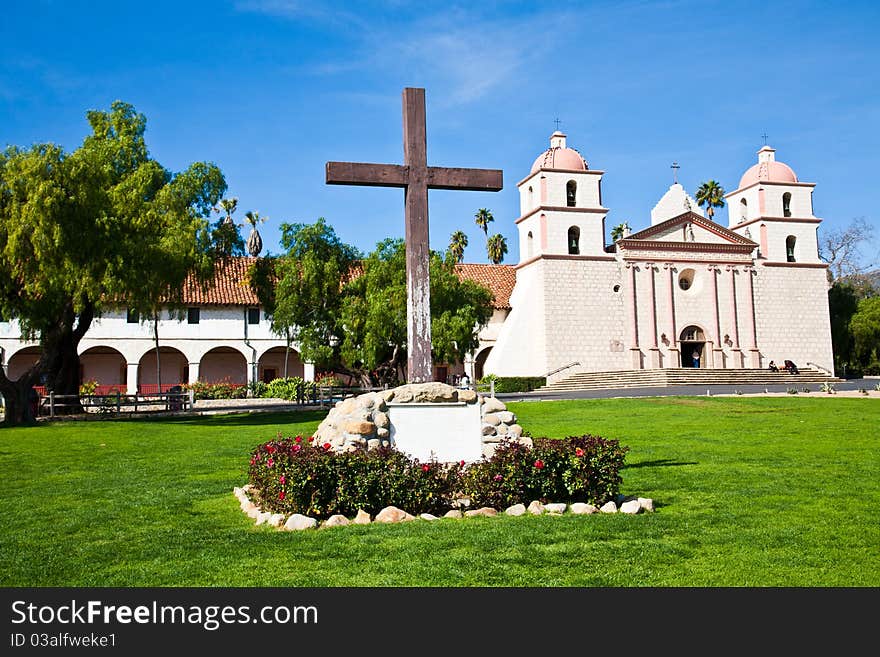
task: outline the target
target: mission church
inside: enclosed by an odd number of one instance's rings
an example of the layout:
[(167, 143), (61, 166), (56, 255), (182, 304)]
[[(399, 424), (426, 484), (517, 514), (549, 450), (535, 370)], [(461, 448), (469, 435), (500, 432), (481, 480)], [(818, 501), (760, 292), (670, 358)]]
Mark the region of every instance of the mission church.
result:
[[(770, 361), (789, 360), (830, 374), (833, 368), (826, 265), (818, 256), (817, 230), (821, 220), (813, 215), (812, 194), (815, 184), (800, 181), (790, 166), (776, 160), (774, 149), (764, 145), (734, 191), (726, 194), (727, 227), (709, 219), (679, 183), (673, 184), (650, 212), (650, 226), (607, 245), (600, 170), (591, 169), (581, 153), (566, 145), (566, 135), (556, 130), (518, 186), (521, 212), (518, 218), (519, 262), (515, 265), (459, 264), (458, 274), (484, 284), (494, 292), (493, 317), (480, 332), (480, 347), (462, 364), (434, 364), (434, 379), (448, 382), (464, 372), (474, 380), (490, 373), (500, 376), (546, 376), (549, 383), (583, 372), (699, 367), (717, 369), (766, 368)], [(218, 267), (214, 280), (207, 290), (188, 283), (184, 299), (188, 307), (183, 320), (165, 313), (159, 323), (163, 389), (179, 383), (227, 381), (242, 384), (285, 375), (314, 379), (315, 369), (269, 330), (269, 323), (245, 280), (250, 258), (234, 258)], [(152, 326), (122, 309), (97, 318), (80, 344), (82, 380), (98, 382), (100, 391), (153, 392), (157, 386)], [(8, 376), (15, 379), (39, 357), (39, 345), (22, 341), (15, 321), (0, 323), (0, 361)]]

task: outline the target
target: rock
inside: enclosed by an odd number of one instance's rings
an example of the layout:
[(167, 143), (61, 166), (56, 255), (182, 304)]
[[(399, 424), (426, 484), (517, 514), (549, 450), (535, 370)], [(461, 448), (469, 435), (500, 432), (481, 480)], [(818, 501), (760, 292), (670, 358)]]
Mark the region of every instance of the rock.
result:
[(453, 509), (444, 514), (443, 518), (462, 518), (463, 516), (462, 512), (459, 510)]
[(272, 515), (271, 512), (262, 512), (257, 515), (255, 524), (258, 526), (266, 523)]
[(619, 508), (624, 502), (636, 499), (636, 498), (619, 493), (615, 498), (615, 501)]
[(317, 520), (313, 518), (297, 513), (290, 516), (283, 526), (285, 530), (292, 531), (303, 530), (313, 528), (317, 526)]
[(381, 393), (383, 399), (386, 403), (392, 401), (395, 397), (396, 393), (395, 389), (389, 389)]
[(548, 513), (558, 514), (562, 514), (566, 509), (567, 504), (563, 503), (550, 503), (544, 505), (544, 511)]
[(652, 498), (646, 498), (639, 497), (637, 500), (644, 511), (649, 512), (654, 512), (654, 504)]
[(520, 438), (523, 432), (523, 428), (518, 424), (510, 424), (508, 427), (508, 435), (514, 438)]
[(271, 526), (276, 528), (281, 527), (284, 523), (285, 518), (284, 514), (276, 513), (278, 514), (272, 514), (269, 519), (267, 523)]
[(255, 488), (252, 484), (249, 483), (242, 487), (243, 491), (247, 493), (248, 493)]
[(539, 515), (543, 514), (544, 510), (544, 505), (539, 501), (536, 500), (531, 502), (527, 509), (528, 512), (534, 515)]
[(481, 434), (484, 436), (496, 435), (496, 427), (488, 424), (482, 425)]
[(499, 436), (503, 436), (507, 434), (509, 429), (508, 426), (502, 423), (503, 424), (500, 424), (495, 427), (496, 431)]
[(474, 403), (477, 399), (477, 395), (476, 391), (472, 390), (458, 390), (458, 401), (468, 403)]
[(486, 459), (490, 459), (494, 456), (496, 448), (496, 444), (484, 442), (481, 449), (483, 455)]
[(358, 512), (352, 522), (359, 525), (370, 524), (371, 522), (371, 518), (370, 514), (365, 511), (361, 509)]
[(574, 503), (569, 506), (569, 509), (572, 514), (593, 514), (598, 512), (599, 510), (597, 507), (591, 504), (583, 503)]
[(396, 389), (393, 398), (395, 403), (409, 403), (413, 401), (413, 394), (411, 390), (404, 386)]
[(498, 414), (490, 413), (482, 415), (482, 419), (484, 423), (489, 425), (496, 426), (500, 424), (501, 420)]
[(374, 414), (373, 419), (374, 424), (379, 428), (388, 428), (390, 423), (389, 417), (387, 413), (382, 412), (378, 412)]
[(345, 526), (350, 524), (350, 521), (344, 516), (340, 514), (335, 514), (330, 517), (322, 523), (322, 527), (330, 527)]
[(516, 504), (509, 507), (505, 510), (505, 514), (512, 516), (521, 516), (526, 513), (526, 509), (525, 505), (520, 503), (521, 504)]
[(246, 514), (251, 518), (255, 520), (257, 519), (261, 512), (260, 508), (250, 502), (250, 506)]
[(416, 519), (412, 515), (394, 506), (389, 506), (382, 509), (375, 517), (375, 522), (386, 523), (397, 523)]
[(620, 508), (620, 512), (626, 514), (637, 514), (643, 509), (637, 499), (635, 500), (630, 500), (623, 503)]
[(371, 450), (379, 448), (381, 444), (381, 439), (377, 438), (367, 440), (367, 450)]
[(515, 439), (518, 443), (523, 445), (529, 448), (533, 448), (533, 440), (529, 437), (520, 437)]
[(372, 435), (376, 429), (376, 425), (368, 421), (363, 420), (359, 421), (349, 421), (344, 424), (343, 429), (346, 433), (358, 435)]
[(489, 517), (496, 516), (498, 511), (493, 508), (489, 507), (483, 507), (473, 510), (469, 510), (464, 513), (465, 517), (477, 517), (475, 516)]
[(383, 441), (389, 438), (390, 434), (389, 429), (385, 428), (378, 428), (376, 434), (379, 439)]
[(460, 508), (461, 507), (470, 507), (471, 503), (470, 498), (464, 497), (456, 498), (453, 502), (453, 504)]
[(499, 411), (505, 411), (506, 407), (503, 402), (493, 397), (483, 397), (483, 403), (481, 411), (483, 414), (492, 413)]
[(603, 513), (617, 513), (618, 509), (616, 504), (614, 501), (610, 501), (600, 507), (600, 511)]
[(419, 515), (419, 518), (426, 520), (437, 520), (438, 518), (439, 517), (432, 515), (434, 514), (427, 513), (423, 513)]
[(245, 495), (245, 492), (243, 488), (238, 487), (234, 487), (233, 492), (236, 497), (239, 498), (243, 495)]
[(502, 423), (509, 424), (514, 423), (516, 419), (514, 414), (509, 411), (503, 411), (496, 414)]

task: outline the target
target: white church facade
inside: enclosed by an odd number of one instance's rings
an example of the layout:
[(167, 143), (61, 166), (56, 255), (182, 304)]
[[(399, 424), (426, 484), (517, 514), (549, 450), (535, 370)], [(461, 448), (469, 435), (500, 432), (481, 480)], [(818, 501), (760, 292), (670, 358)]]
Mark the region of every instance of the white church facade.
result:
[(519, 240), (519, 259), (509, 313), (482, 365), (483, 372), (506, 376), (548, 376), (549, 381), (582, 372), (689, 367), (725, 369), (766, 368), (772, 359), (779, 363), (786, 359), (829, 373), (833, 370), (826, 264), (819, 258), (817, 232), (821, 220), (812, 214), (813, 183), (800, 182), (791, 167), (775, 160), (775, 150), (766, 146), (758, 152), (758, 162), (744, 173), (736, 190), (725, 195), (729, 215), (726, 227), (709, 219), (679, 184), (673, 184), (652, 210), (650, 227), (624, 237), (609, 247), (605, 242), (605, 208), (601, 192), (602, 171), (590, 169), (581, 154), (566, 145), (566, 135), (557, 131), (551, 136), (550, 147), (536, 159), (528, 175), (518, 183), (521, 211), (516, 221)]
[[(725, 195), (728, 217), (726, 227), (708, 218), (680, 184), (673, 184), (651, 211), (651, 226), (606, 245), (606, 215), (601, 190), (603, 171), (591, 169), (579, 152), (566, 146), (566, 136), (557, 130), (518, 186), (521, 211), (516, 221), (520, 254), (516, 265), (460, 264), (458, 274), (482, 283), (494, 291), (493, 316), (480, 333), (480, 348), (463, 364), (435, 364), (435, 379), (447, 382), (464, 371), (473, 379), (489, 373), (501, 376), (547, 376), (549, 383), (579, 373), (689, 367), (720, 369), (766, 368), (770, 362), (788, 360), (830, 374), (833, 370), (826, 265), (818, 256), (817, 230), (821, 220), (812, 214), (813, 183), (800, 182), (791, 168), (775, 159), (775, 150), (766, 146), (758, 152), (758, 162), (744, 173), (736, 190)], [(220, 265), (207, 291), (193, 284), (186, 287), (183, 318), (163, 313), (159, 325), (163, 388), (198, 381), (243, 384), (287, 375), (313, 380), (316, 370), (273, 333), (255, 295), (244, 282), (250, 258), (232, 258)], [(80, 345), (83, 381), (97, 381), (101, 391), (152, 392), (156, 387), (156, 358), (152, 326), (122, 309), (96, 318)], [(16, 378), (39, 357), (39, 346), (21, 340), (16, 322), (0, 322), (0, 363), (9, 377)]]

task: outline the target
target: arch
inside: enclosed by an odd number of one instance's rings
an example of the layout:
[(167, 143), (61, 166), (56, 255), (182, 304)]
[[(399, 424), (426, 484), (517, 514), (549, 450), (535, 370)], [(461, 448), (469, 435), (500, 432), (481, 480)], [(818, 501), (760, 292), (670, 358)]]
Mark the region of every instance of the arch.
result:
[(577, 191), (577, 183), (573, 180), (569, 180), (566, 185), (566, 203), (567, 207), (576, 207)]
[[(276, 378), (284, 378), (286, 347), (273, 347), (267, 350), (259, 357), (257, 375), (259, 380), (268, 382)], [(298, 351), (291, 346), (287, 359), (287, 376), (304, 378), (304, 364)]]
[(126, 392), (127, 365), (125, 356), (118, 350), (112, 347), (99, 345), (84, 350), (80, 355), (80, 382), (95, 381), (98, 385), (96, 394), (108, 394), (115, 391)]
[[(176, 348), (165, 346), (159, 346), (159, 361), (161, 369), (161, 392), (165, 392), (173, 386), (188, 383), (189, 373), (189, 361), (183, 352)], [(156, 351), (155, 347), (143, 354), (139, 361), (138, 368), (138, 392), (142, 394), (149, 394), (160, 391), (157, 384)]]
[(791, 201), (791, 192), (785, 192), (782, 197), (783, 213), (783, 217), (791, 217), (791, 211), (790, 207)]
[(533, 254), (534, 240), (532, 231), (529, 231), (527, 235), (526, 246), (526, 256), (530, 258)]
[(705, 367), (704, 363), (705, 361), (704, 355), (706, 343), (705, 333), (702, 328), (696, 325), (689, 325), (682, 330), (679, 335), (679, 346), (680, 350), (681, 366), (687, 368), (696, 368)]
[(748, 206), (746, 198), (742, 198), (740, 204), (740, 222), (746, 221), (748, 218)]
[(7, 377), (11, 380), (17, 380), (38, 361), (42, 354), (42, 349), (38, 346), (28, 346), (17, 350), (9, 355), (6, 362), (7, 368)]
[(796, 262), (795, 252), (796, 240), (796, 236), (792, 235), (788, 235), (786, 239), (786, 258), (787, 262)]
[(199, 364), (199, 380), (208, 383), (229, 382), (227, 383), (247, 385), (247, 360), (240, 350), (230, 347), (220, 346), (209, 350), (202, 357)]
[(527, 191), (528, 193), (527, 197), (528, 205), (527, 207), (530, 209), (535, 206), (534, 205), (534, 195), (533, 188), (530, 184)]
[(487, 359), (492, 350), (492, 346), (489, 346), (478, 352), (474, 359), (474, 375), (477, 382), (485, 376), (484, 370), (484, 366)]
[(567, 242), (568, 252), (571, 255), (578, 255), (580, 252), (579, 246), (580, 234), (580, 229), (576, 226), (571, 226), (568, 230)]

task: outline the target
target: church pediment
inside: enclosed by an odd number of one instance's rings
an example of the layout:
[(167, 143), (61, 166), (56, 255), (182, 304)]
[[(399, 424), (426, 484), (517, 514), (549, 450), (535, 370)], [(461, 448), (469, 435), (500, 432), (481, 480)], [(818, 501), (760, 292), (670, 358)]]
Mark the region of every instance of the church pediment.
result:
[(687, 245), (699, 246), (701, 250), (711, 251), (720, 248), (724, 250), (734, 250), (746, 252), (756, 247), (756, 243), (694, 212), (687, 212), (635, 233), (618, 242), (620, 249), (641, 250), (656, 248), (666, 250), (673, 246), (683, 247)]

